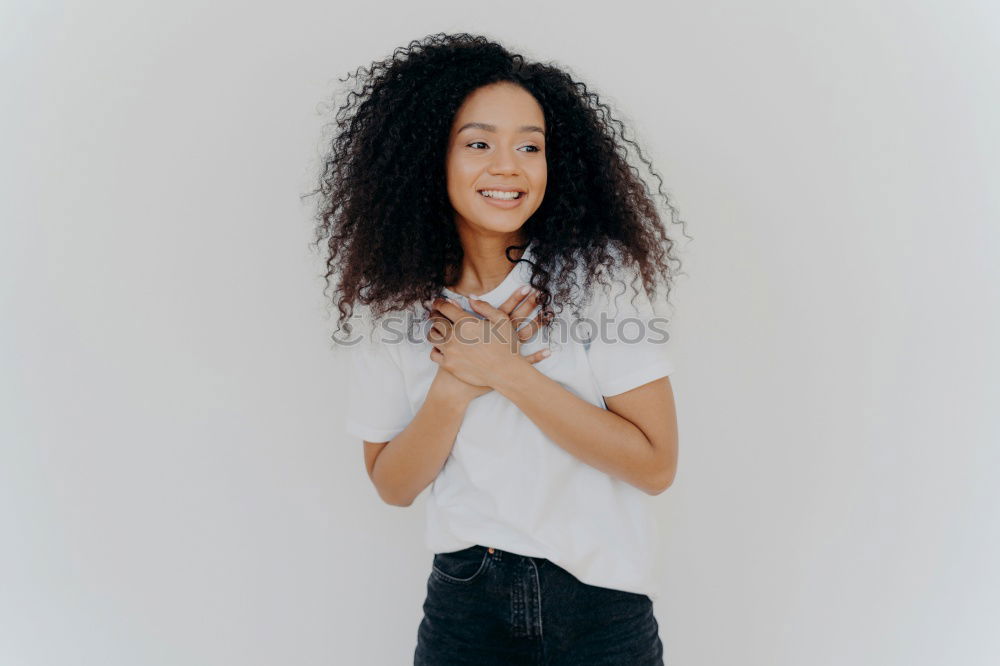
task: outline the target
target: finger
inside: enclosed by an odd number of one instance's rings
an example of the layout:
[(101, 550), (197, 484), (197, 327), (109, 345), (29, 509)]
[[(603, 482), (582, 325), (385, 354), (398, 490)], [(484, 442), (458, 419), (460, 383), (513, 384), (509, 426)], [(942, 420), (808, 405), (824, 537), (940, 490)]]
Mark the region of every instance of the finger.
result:
[(536, 319), (533, 319), (516, 330), (518, 338), (523, 342), (530, 339), (540, 327)]
[(545, 309), (541, 310), (517, 331), (519, 338), (523, 341), (531, 338), (551, 316), (551, 312)]
[(436, 310), (452, 322), (454, 322), (463, 317), (474, 317), (450, 299), (438, 297), (432, 303)]
[(549, 350), (542, 349), (538, 351), (531, 354), (525, 355), (523, 358), (529, 362), (529, 363), (534, 364), (550, 356)]
[(530, 290), (526, 295), (510, 312), (511, 319), (515, 321), (524, 320), (536, 306), (539, 298), (539, 292), (534, 289), (527, 286)]
[(434, 362), (439, 364), (444, 360), (444, 355), (439, 351), (437, 347), (433, 347), (430, 353), (430, 359)]
[(526, 290), (530, 290), (531, 289), (529, 285), (525, 285), (512, 293), (510, 297), (499, 306), (498, 309), (506, 314), (510, 315), (514, 312), (516, 307), (523, 301), (528, 293)]
[(432, 330), (435, 338), (441, 342), (449, 340), (453, 335), (454, 324), (442, 317), (442, 321), (436, 322), (427, 333), (430, 334)]
[(519, 334), (522, 340), (530, 338), (539, 325), (530, 326), (532, 321), (541, 314), (540, 310), (533, 318), (530, 313), (537, 307), (540, 299), (540, 292), (533, 289), (526, 299), (516, 308), (512, 314), (511, 318), (516, 330), (519, 329)]
[(432, 330), (442, 337), (447, 337), (452, 325), (450, 321), (445, 317), (441, 315), (435, 315), (429, 319), (432, 323), (428, 331), (428, 335)]
[(474, 299), (470, 297), (469, 302), (474, 311), (482, 315), (492, 323), (496, 323), (508, 319), (508, 315), (504, 312), (494, 307), (484, 300)]

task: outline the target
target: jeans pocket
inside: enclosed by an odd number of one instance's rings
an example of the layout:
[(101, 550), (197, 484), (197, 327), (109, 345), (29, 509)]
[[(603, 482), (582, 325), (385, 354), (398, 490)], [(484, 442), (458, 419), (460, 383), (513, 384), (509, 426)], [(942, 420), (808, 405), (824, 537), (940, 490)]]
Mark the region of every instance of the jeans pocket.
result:
[(434, 554), (432, 565), (432, 574), (439, 580), (454, 584), (469, 584), (480, 578), (486, 570), (490, 562), (489, 553), (485, 547), (475, 545), (462, 550)]

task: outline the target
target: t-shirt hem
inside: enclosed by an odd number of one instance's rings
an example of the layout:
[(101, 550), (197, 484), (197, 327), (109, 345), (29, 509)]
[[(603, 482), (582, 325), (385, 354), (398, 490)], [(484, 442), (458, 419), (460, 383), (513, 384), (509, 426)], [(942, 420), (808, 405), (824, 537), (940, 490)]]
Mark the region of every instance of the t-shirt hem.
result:
[(364, 425), (354, 421), (348, 421), (345, 428), (346, 432), (359, 438), (365, 441), (376, 442), (385, 442), (389, 441), (405, 429), (405, 425), (389, 429), (381, 428), (376, 428)]
[(642, 368), (622, 377), (617, 377), (614, 381), (600, 384), (599, 388), (603, 396), (611, 396), (620, 394), (664, 376), (668, 376), (674, 371), (673, 364), (668, 361), (660, 361)]

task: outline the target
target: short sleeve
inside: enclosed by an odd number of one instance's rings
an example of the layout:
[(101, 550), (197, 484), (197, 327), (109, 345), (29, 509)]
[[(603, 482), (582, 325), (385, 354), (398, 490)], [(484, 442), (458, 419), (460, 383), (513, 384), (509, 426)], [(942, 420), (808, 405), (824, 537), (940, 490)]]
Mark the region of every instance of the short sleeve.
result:
[(673, 373), (674, 367), (665, 318), (657, 316), (639, 277), (632, 271), (618, 269), (610, 279), (610, 287), (594, 282), (594, 293), (586, 311), (589, 322), (586, 328), (593, 334), (586, 346), (592, 374), (599, 392), (604, 396), (616, 395)]
[(377, 442), (389, 441), (403, 430), (413, 418), (412, 408), (407, 397), (403, 372), (385, 344), (361, 344), (347, 351), (349, 358), (348, 408), (345, 426), (346, 432), (366, 441)]

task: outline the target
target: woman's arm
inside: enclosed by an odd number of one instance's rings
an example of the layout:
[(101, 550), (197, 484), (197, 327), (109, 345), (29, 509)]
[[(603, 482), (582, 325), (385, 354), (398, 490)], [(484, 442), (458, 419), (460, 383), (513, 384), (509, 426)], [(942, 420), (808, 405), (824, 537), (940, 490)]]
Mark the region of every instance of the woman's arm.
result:
[(469, 393), (450, 390), (453, 382), (439, 370), (422, 405), (406, 428), (387, 443), (364, 442), (366, 465), (371, 479), (383, 501), (392, 505), (406, 507), (435, 479), (451, 451), (466, 410), (472, 398)]
[(512, 333), (513, 325), (507, 315), (483, 301), (471, 299), (471, 306), (486, 318), (481, 320), (450, 303), (435, 301), (436, 308), (453, 323), (446, 339), (435, 343), (444, 351), (437, 363), (468, 383), (492, 387), (513, 402), (553, 441), (584, 462), (651, 494), (658, 494), (671, 485), (675, 474), (677, 454), (677, 431), (674, 401), (669, 379), (665, 376), (606, 399), (607, 410), (587, 402), (519, 357), (517, 339)]
[(493, 387), (519, 407), (550, 439), (576, 457), (590, 465), (635, 486), (652, 495), (661, 493), (672, 484), (677, 468), (678, 439), (674, 399), (669, 377), (663, 377), (618, 395), (605, 398), (607, 410), (585, 401), (530, 364), (515, 362), (506, 365), (504, 371), (497, 374)]
[[(408, 506), (436, 477), (452, 449), (469, 402), (493, 389), (485, 385), (470, 384), (459, 379), (440, 366), (423, 404), (409, 425), (388, 443), (365, 442), (365, 461), (369, 475), (383, 500), (397, 506)], [(497, 314), (528, 322), (518, 334), (529, 338), (538, 324), (537, 318), (527, 318), (537, 302), (537, 293), (526, 294), (516, 290), (497, 310)], [(542, 351), (524, 356), (518, 355), (517, 359), (530, 366), (544, 359)], [(429, 318), (437, 325), (448, 320), (436, 313)], [(432, 361), (442, 355), (434, 347), (431, 354)], [(429, 342), (434, 337), (432, 328), (428, 332)]]

